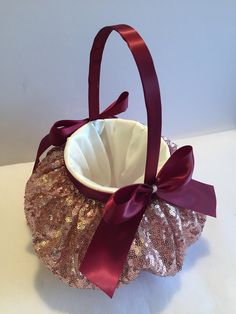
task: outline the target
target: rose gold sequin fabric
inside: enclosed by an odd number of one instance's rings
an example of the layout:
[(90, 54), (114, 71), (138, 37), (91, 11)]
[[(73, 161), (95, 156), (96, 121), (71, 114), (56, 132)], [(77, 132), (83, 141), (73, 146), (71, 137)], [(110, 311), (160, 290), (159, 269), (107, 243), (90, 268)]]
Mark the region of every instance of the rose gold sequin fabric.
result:
[[(51, 149), (30, 178), (26, 185), (25, 198), (25, 212), (27, 221), (32, 233), (34, 249), (37, 255), (56, 276), (73, 287), (82, 288), (95, 288), (78, 270), (80, 264), (102, 216), (104, 203), (87, 198), (80, 193), (69, 180), (65, 167), (63, 155), (64, 146)], [(201, 234), (206, 218), (205, 216), (187, 209), (180, 209), (157, 199), (153, 199), (142, 219), (131, 247), (128, 256), (119, 284), (128, 283), (137, 277), (143, 269), (159, 276), (175, 275), (181, 269), (186, 248), (195, 241)], [(172, 153), (176, 148), (175, 144), (164, 138)]]

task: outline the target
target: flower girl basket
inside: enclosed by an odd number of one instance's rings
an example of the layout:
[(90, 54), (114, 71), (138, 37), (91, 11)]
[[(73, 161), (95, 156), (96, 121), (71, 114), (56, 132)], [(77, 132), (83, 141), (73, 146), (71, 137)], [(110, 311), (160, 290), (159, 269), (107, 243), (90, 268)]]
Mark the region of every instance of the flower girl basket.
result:
[[(96, 36), (91, 50), (89, 72), (89, 117), (82, 120), (62, 120), (55, 123), (40, 143), (33, 172), (26, 186), (25, 197), (25, 214), (32, 233), (34, 249), (37, 255), (56, 276), (73, 287), (82, 288), (99, 288), (111, 297), (116, 288), (135, 279), (141, 271), (147, 271), (160, 276), (174, 275), (182, 268), (184, 256), (187, 247), (198, 239), (204, 226), (206, 215), (216, 216), (216, 200), (213, 186), (192, 179), (194, 164), (192, 146), (185, 146), (177, 150), (176, 145), (166, 138), (161, 136), (161, 101), (158, 81), (151, 55), (144, 41), (134, 29), (127, 25), (116, 25), (102, 28)], [(147, 114), (147, 127), (135, 121), (116, 118), (118, 114), (125, 111), (128, 105), (128, 93), (124, 92), (103, 112), (99, 112), (99, 86), (102, 55), (107, 38), (112, 31), (116, 31), (127, 44), (137, 65), (142, 84)], [(40, 162), (40, 157), (47, 150), (47, 155)]]

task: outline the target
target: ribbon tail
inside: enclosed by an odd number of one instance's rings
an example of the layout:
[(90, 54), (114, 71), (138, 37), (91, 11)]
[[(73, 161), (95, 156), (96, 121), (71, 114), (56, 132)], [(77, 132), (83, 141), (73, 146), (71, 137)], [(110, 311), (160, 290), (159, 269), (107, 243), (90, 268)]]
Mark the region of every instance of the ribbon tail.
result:
[(95, 233), (82, 262), (79, 268), (80, 272), (84, 274), (86, 278), (102, 290), (109, 296), (112, 297), (116, 288), (124, 267), (130, 247), (134, 239), (136, 232), (152, 193), (152, 189), (141, 184), (137, 184), (122, 188), (115, 192), (111, 197), (106, 204), (104, 215)]
[(126, 90), (126, 92), (121, 93), (119, 97), (109, 106), (101, 113), (100, 113), (98, 118), (101, 119), (105, 119), (108, 117), (113, 117), (127, 110), (128, 106), (128, 98), (129, 94)]
[(214, 217), (216, 217), (216, 197), (214, 187), (210, 185), (191, 179), (189, 182), (177, 189), (173, 190), (169, 192), (160, 190), (157, 191), (157, 196), (171, 204), (178, 206), (178, 207), (193, 210), (200, 213)]
[(110, 297), (112, 298), (116, 288), (125, 263), (127, 258), (128, 253), (139, 224), (142, 218), (143, 212), (141, 212), (134, 218), (122, 224), (116, 224), (107, 223), (102, 219), (96, 231), (84, 258), (80, 266), (79, 271), (85, 275), (87, 279), (98, 287)]

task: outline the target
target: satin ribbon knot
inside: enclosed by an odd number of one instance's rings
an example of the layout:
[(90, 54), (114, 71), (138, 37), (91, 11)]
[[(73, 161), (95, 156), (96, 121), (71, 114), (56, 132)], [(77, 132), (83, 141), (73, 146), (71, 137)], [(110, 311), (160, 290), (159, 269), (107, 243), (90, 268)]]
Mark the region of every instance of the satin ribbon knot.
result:
[[(103, 219), (107, 222), (114, 223), (122, 223), (128, 221), (149, 205), (148, 204), (151, 198), (154, 195), (159, 199), (166, 201), (171, 204), (184, 208), (189, 208), (197, 212), (215, 217), (216, 215), (216, 202), (214, 190), (212, 186), (197, 181), (192, 179), (192, 175), (194, 167), (194, 160), (192, 146), (184, 146), (175, 151), (167, 161), (157, 175), (156, 181), (153, 185), (143, 184), (135, 184), (123, 187), (117, 190), (110, 198), (107, 202), (105, 207)], [(206, 198), (212, 200), (206, 202)], [(196, 192), (196, 184), (198, 189)]]

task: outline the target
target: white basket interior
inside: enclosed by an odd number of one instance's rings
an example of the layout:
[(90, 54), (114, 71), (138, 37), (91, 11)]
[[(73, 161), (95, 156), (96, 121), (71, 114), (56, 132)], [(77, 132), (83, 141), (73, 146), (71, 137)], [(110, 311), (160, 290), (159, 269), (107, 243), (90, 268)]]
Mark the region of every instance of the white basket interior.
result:
[[(138, 122), (119, 118), (120, 119), (112, 119), (98, 120), (87, 123), (71, 135), (67, 140), (64, 152), (64, 157), (66, 166), (70, 173), (79, 181), (86, 186), (98, 191), (113, 193), (120, 187), (136, 183), (143, 183), (144, 179), (145, 164), (146, 160), (147, 138), (147, 127)], [(158, 172), (170, 156), (168, 145), (161, 138), (161, 145)]]

